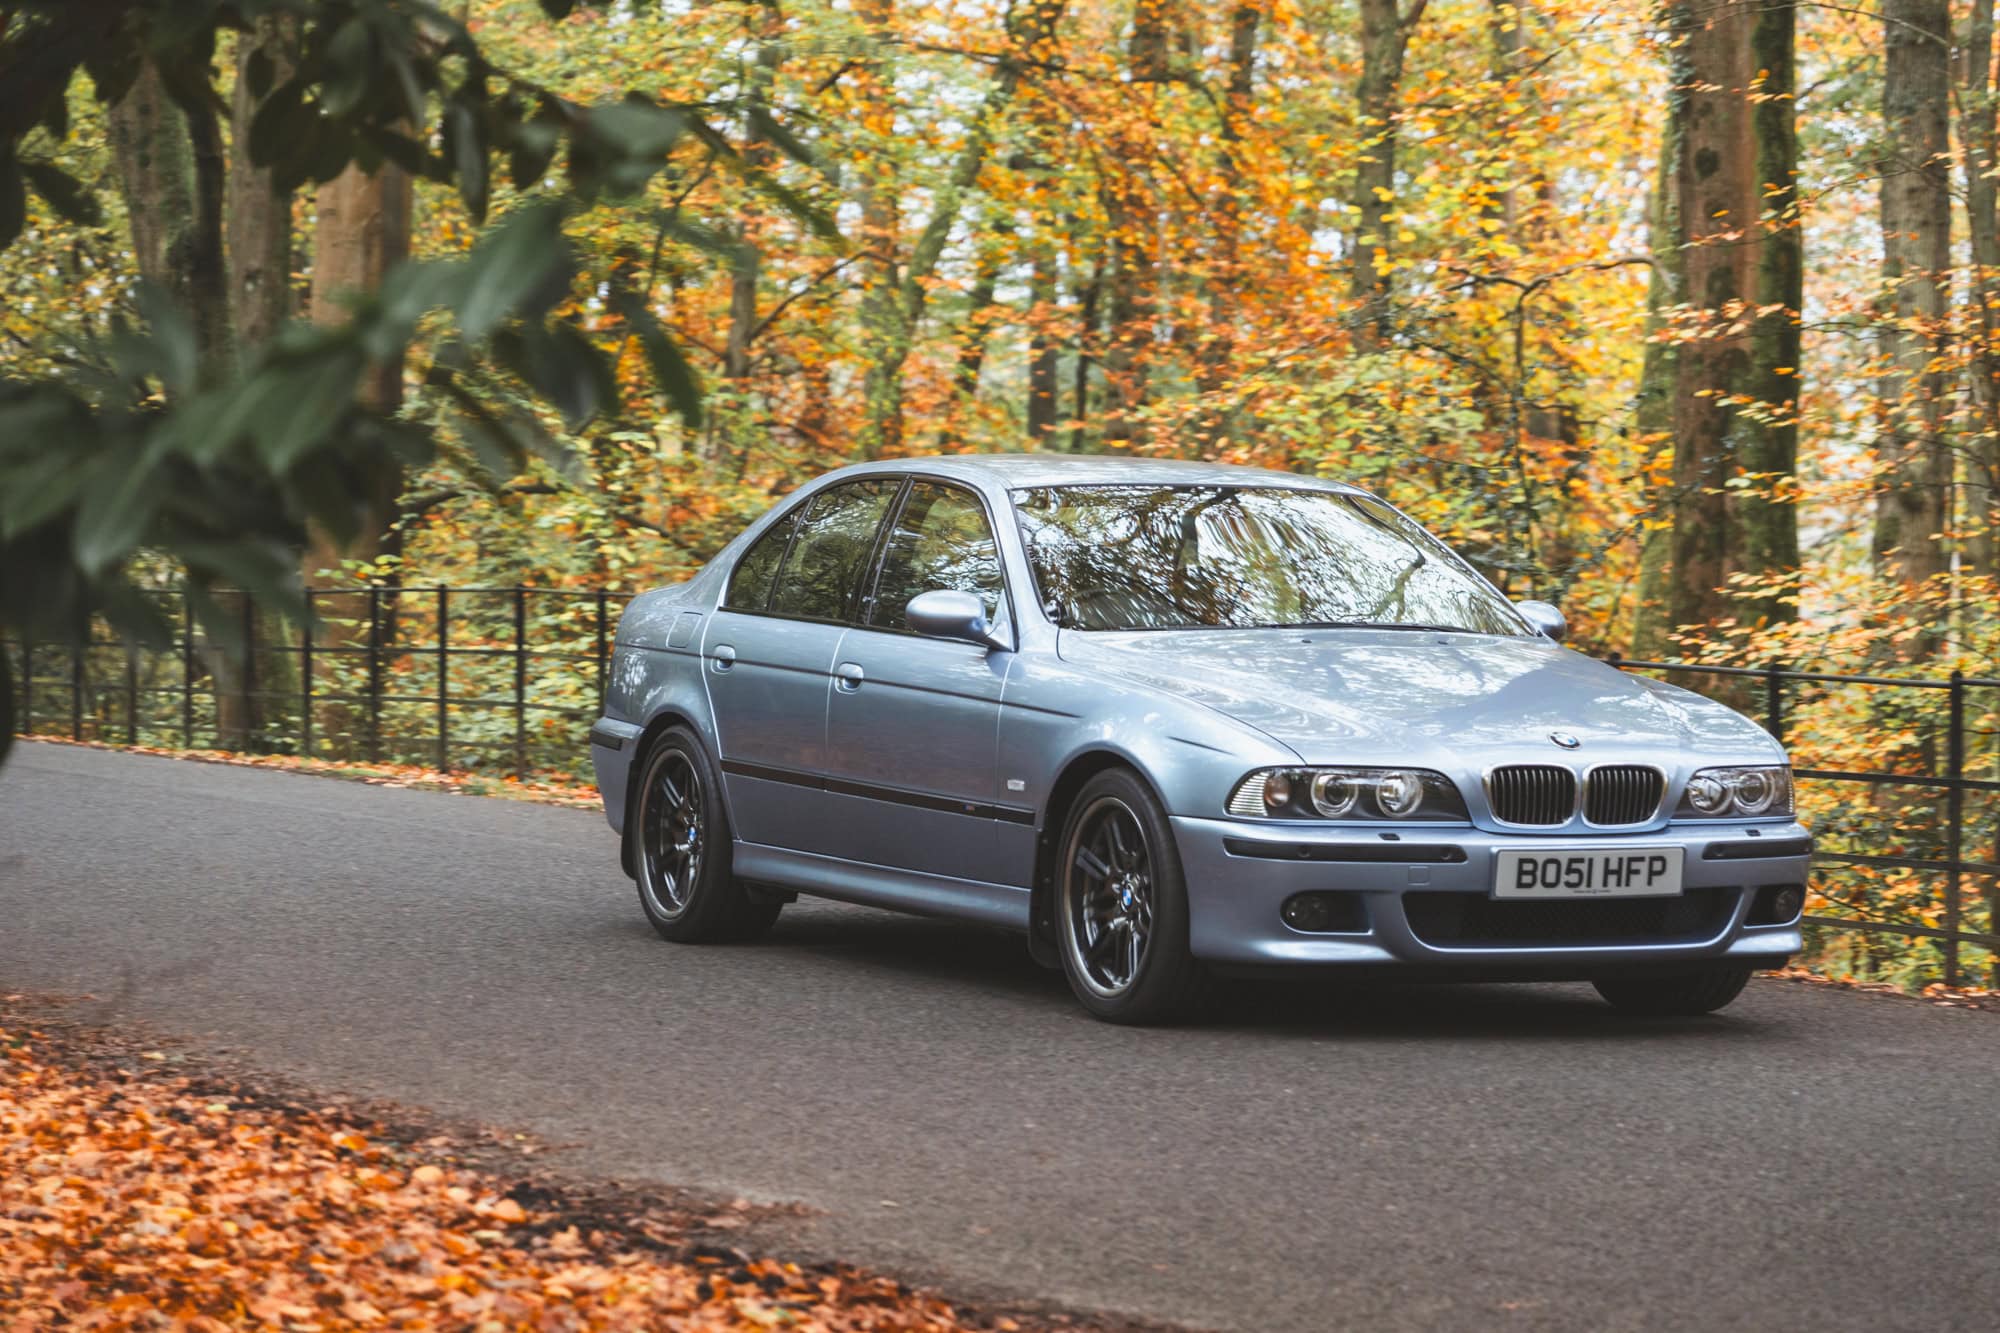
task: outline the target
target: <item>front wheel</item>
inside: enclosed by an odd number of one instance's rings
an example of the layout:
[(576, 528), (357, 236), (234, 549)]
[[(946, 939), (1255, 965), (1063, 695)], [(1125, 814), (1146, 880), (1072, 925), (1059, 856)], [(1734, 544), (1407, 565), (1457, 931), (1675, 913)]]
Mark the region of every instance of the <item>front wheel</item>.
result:
[(632, 831), (639, 897), (646, 916), (660, 936), (680, 943), (747, 939), (762, 934), (773, 924), (782, 905), (777, 899), (751, 895), (733, 876), (731, 844), (715, 772), (697, 738), (684, 728), (674, 727), (659, 737), (643, 764)]
[(1752, 974), (1750, 968), (1718, 966), (1678, 975), (1597, 979), (1593, 983), (1598, 993), (1618, 1010), (1645, 1016), (1697, 1016), (1721, 1010), (1737, 998)]
[(1190, 950), (1188, 905), (1184, 879), (1167, 818), (1148, 788), (1132, 773), (1114, 768), (1090, 780), (1076, 798), (1064, 827), (1056, 875), (1059, 951), (1066, 976), (1078, 1000), (1094, 1017), (1123, 1024), (1159, 1023), (1191, 1015), (1199, 1005), (1206, 977)]

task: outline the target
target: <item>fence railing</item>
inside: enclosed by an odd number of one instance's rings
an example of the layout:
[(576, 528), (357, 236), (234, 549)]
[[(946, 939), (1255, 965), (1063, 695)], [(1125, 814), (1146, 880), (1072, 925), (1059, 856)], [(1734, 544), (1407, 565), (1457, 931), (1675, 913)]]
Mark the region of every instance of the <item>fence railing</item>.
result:
[[(177, 634), (166, 648), (138, 648), (104, 635), (80, 646), (10, 642), (20, 730), (132, 745), (219, 749), (484, 771), (588, 777), (586, 733), (602, 702), (617, 617), (631, 593), (520, 587), (367, 587), (313, 591), (314, 632), (280, 624), (238, 595), (215, 593), (236, 629), (230, 636), (202, 634), (178, 589), (155, 593)], [(2000, 978), (2000, 800), (2000, 678), (1931, 679), (1627, 660), (1611, 655), (1613, 666), (1708, 683), (1706, 691), (1762, 718), (1769, 732), (1791, 745), (1802, 804), (1818, 835), (1814, 889), (1819, 903), (1845, 912), (1814, 911), (1807, 921), (1829, 929), (1933, 943), (1942, 980), (1960, 985), (1970, 949), (1982, 951)], [(1874, 751), (1898, 761), (1894, 769), (1848, 759), (1862, 733), (1892, 738)]]
[[(1916, 841), (1935, 845), (1934, 854), (1916, 855), (1828, 847), (1823, 832), (1815, 846), (1815, 870), (1838, 866), (1914, 871), (1939, 877), (1942, 920), (1937, 924), (1872, 916), (1810, 914), (1807, 919), (1830, 927), (1939, 941), (1944, 983), (1956, 987), (1964, 978), (1963, 946), (1977, 946), (2000, 958), (2000, 819), (1989, 817), (1978, 822), (1987, 832), (1990, 858), (1969, 855), (1968, 794), (2000, 794), (2000, 746), (1994, 746), (1984, 764), (1995, 771), (1991, 779), (1968, 775), (1968, 696), (1974, 691), (1991, 691), (1988, 718), (2000, 715), (2000, 678), (1973, 678), (1956, 671), (1944, 679), (1797, 671), (1774, 664), (1759, 668), (1628, 660), (1614, 653), (1607, 660), (1619, 668), (1741, 682), (1760, 695), (1764, 726), (1776, 739), (1793, 743), (1794, 776), (1804, 797), (1813, 787), (1902, 789), (1943, 795), (1941, 812), (1934, 805), (1894, 811), (1894, 815), (1917, 816)], [(1927, 735), (1920, 724), (1899, 749), (1932, 771), (1914, 773), (1801, 764), (1814, 750), (1788, 734), (1788, 724), (1802, 715), (1803, 703), (1787, 700), (1787, 688), (1803, 685), (1851, 689), (1942, 693), (1946, 705)], [(1967, 884), (1985, 878), (1990, 888), (1978, 908), (1985, 918), (1986, 931), (1968, 930)], [(1925, 719), (1888, 716), (1880, 709), (1871, 710), (1891, 727)], [(1820, 883), (1820, 897), (1837, 903), (1843, 899)], [(1989, 725), (1978, 734), (2000, 738), (2000, 729)], [(1897, 822), (1884, 817), (1878, 826)]]

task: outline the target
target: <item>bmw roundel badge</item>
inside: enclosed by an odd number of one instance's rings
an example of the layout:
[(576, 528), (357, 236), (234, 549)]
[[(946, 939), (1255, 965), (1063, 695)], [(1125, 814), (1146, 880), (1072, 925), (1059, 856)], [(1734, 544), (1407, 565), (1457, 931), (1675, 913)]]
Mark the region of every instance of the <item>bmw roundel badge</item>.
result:
[(1558, 731), (1550, 733), (1549, 739), (1558, 746), (1571, 750), (1579, 748), (1581, 742), (1575, 735), (1565, 732)]

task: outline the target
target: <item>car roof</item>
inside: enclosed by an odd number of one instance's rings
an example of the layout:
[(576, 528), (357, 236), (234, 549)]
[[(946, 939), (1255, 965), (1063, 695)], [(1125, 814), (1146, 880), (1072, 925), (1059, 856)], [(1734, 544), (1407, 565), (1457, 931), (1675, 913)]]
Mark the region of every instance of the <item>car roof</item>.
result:
[(852, 465), (832, 475), (921, 472), (1004, 488), (1091, 484), (1212, 485), (1253, 485), (1319, 489), (1342, 493), (1366, 493), (1347, 483), (1297, 473), (1202, 461), (1111, 455), (1081, 455), (1043, 452), (1027, 453), (957, 454), (893, 459)]

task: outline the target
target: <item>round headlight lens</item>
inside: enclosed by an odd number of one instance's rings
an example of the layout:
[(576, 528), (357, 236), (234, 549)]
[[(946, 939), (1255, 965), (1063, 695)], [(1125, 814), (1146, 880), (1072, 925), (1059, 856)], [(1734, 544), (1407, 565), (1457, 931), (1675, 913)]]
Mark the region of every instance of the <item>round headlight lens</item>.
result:
[(1375, 791), (1376, 804), (1384, 815), (1394, 818), (1406, 817), (1416, 812), (1423, 802), (1424, 791), (1421, 777), (1415, 773), (1403, 771), (1392, 771), (1383, 774), (1376, 780)]
[(1281, 809), (1290, 804), (1292, 793), (1292, 782), (1290, 774), (1283, 772), (1274, 772), (1269, 775), (1264, 786), (1263, 799), (1266, 806), (1273, 811)]
[(1749, 815), (1761, 814), (1772, 806), (1778, 794), (1778, 784), (1771, 772), (1761, 769), (1744, 769), (1733, 774), (1733, 785), (1735, 801), (1740, 812)]
[(1350, 774), (1323, 772), (1314, 776), (1311, 787), (1311, 802), (1317, 814), (1329, 818), (1339, 818), (1351, 812), (1357, 803), (1360, 793), (1360, 785)]
[(1718, 814), (1727, 806), (1730, 796), (1730, 789), (1718, 776), (1703, 772), (1691, 779), (1686, 792), (1686, 800), (1696, 810), (1704, 814)]

